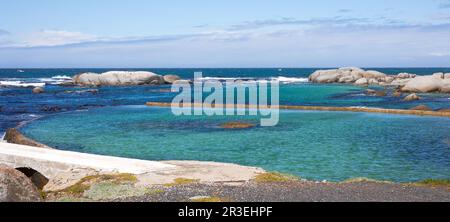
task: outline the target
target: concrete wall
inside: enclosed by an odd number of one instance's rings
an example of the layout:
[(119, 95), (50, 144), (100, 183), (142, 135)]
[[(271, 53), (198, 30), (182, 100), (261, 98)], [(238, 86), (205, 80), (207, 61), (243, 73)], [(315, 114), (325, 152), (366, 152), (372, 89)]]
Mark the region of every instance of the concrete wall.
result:
[(67, 172), (72, 169), (91, 169), (103, 172), (111, 172), (124, 173), (141, 174), (158, 171), (171, 170), (177, 168), (176, 166), (168, 164), (152, 161), (147, 161), (123, 158), (96, 155), (65, 151), (39, 148), (0, 142), (0, 163), (7, 165), (14, 168), (24, 167), (31, 168), (39, 172), (48, 178), (54, 177), (60, 173)]

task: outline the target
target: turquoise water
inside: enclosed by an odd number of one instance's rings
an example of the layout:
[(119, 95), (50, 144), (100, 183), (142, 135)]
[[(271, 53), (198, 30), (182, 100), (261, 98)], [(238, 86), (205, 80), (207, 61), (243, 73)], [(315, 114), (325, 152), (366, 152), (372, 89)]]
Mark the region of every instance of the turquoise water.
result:
[(267, 170), (291, 173), (307, 179), (318, 180), (341, 181), (349, 178), (362, 177), (400, 182), (408, 182), (431, 178), (450, 178), (450, 118), (424, 117), (361, 113), (289, 111), (282, 111), (279, 125), (275, 127), (260, 127), (238, 130), (227, 130), (219, 128), (222, 123), (238, 120), (258, 124), (259, 117), (222, 117), (190, 116), (174, 117), (169, 108), (153, 108), (142, 106), (118, 106), (52, 115), (33, 122), (21, 129), (26, 135), (54, 147), (67, 150), (152, 160), (196, 160), (225, 162), (262, 167)]

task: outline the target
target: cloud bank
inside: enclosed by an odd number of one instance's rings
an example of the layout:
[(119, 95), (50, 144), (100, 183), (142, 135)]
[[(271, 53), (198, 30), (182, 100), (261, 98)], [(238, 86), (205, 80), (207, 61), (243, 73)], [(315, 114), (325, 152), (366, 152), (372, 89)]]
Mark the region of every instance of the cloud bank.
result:
[(372, 66), (448, 66), (450, 59), (450, 23), (410, 23), (383, 17), (373, 18), (336, 16), (305, 20), (289, 18), (250, 21), (218, 28), (207, 25), (201, 25), (198, 32), (175, 35), (143, 36), (101, 36), (77, 32), (58, 30), (41, 30), (33, 33), (17, 34), (8, 34), (6, 40), (0, 42), (0, 67), (167, 67), (327, 67), (353, 65), (365, 67)]

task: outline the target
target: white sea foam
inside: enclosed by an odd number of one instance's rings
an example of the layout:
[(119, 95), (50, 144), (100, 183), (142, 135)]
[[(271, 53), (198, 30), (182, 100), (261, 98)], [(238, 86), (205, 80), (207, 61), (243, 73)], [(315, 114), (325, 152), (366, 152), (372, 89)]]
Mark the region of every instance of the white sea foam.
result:
[(195, 81), (207, 81), (211, 80), (220, 81), (227, 81), (231, 80), (238, 81), (252, 82), (271, 81), (278, 81), (285, 84), (296, 83), (305, 83), (310, 82), (308, 78), (288, 77), (278, 76), (280, 77), (264, 78), (260, 78), (260, 79), (252, 77), (206, 77), (195, 79)]
[(309, 79), (307, 78), (288, 77), (278, 76), (280, 77), (273, 77), (272, 80), (274, 81), (278, 81), (284, 83), (305, 83), (309, 82)]
[(30, 83), (19, 81), (0, 81), (0, 86), (11, 87), (43, 87), (47, 84), (45, 83)]
[(41, 82), (45, 82), (44, 83), (52, 85), (56, 85), (71, 81), (72, 81), (72, 78), (68, 76), (58, 75), (59, 76), (54, 76), (50, 78), (43, 78), (37, 79)]

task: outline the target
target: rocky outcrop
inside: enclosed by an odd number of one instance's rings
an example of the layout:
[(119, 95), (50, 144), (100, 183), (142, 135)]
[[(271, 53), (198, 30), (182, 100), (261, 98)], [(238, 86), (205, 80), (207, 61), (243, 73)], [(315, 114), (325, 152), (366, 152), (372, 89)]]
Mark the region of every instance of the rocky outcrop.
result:
[(24, 174), (17, 170), (8, 167), (4, 165), (0, 165), (0, 202), (39, 202), (43, 200), (40, 193), (29, 178)]
[(310, 75), (309, 80), (315, 83), (341, 83), (352, 84), (360, 86), (376, 85), (383, 86), (399, 87), (401, 92), (409, 92), (424, 93), (433, 92), (450, 93), (450, 73), (436, 73), (432, 75), (424, 76), (417, 76), (416, 74), (406, 73), (400, 73), (397, 75), (389, 75), (376, 71), (371, 71), (373, 70), (366, 71), (362, 69), (353, 67), (346, 67), (348, 68), (343, 68), (328, 70), (319, 70)]
[(346, 67), (344, 68), (335, 69), (329, 70), (319, 70), (313, 73), (309, 78), (310, 82), (321, 83), (354, 83), (358, 85), (365, 85), (373, 83), (379, 83), (380, 81), (384, 81), (387, 76), (386, 74), (376, 71), (371, 71), (373, 70), (366, 71), (362, 69), (354, 67)]
[(405, 101), (412, 101), (419, 100), (420, 98), (417, 94), (413, 93), (414, 94), (411, 94), (405, 97), (404, 100)]
[(164, 78), (161, 76), (151, 72), (145, 72), (141, 71), (137, 72), (117, 71), (111, 71), (100, 74), (94, 73), (85, 73), (74, 76), (73, 80), (75, 84), (85, 86), (119, 86), (142, 85), (147, 85), (145, 84), (154, 85), (160, 85), (165, 83)]
[(166, 84), (172, 84), (177, 81), (181, 80), (181, 78), (179, 76), (175, 75), (166, 75), (163, 77)]
[(40, 87), (37, 87), (33, 88), (32, 92), (35, 94), (39, 94), (44, 93), (45, 89), (44, 91), (44, 88)]
[(44, 148), (49, 148), (49, 147), (45, 145), (30, 139), (26, 137), (17, 130), (18, 129), (11, 128), (6, 131), (4, 139), (9, 143), (17, 144), (22, 145), (37, 147)]

